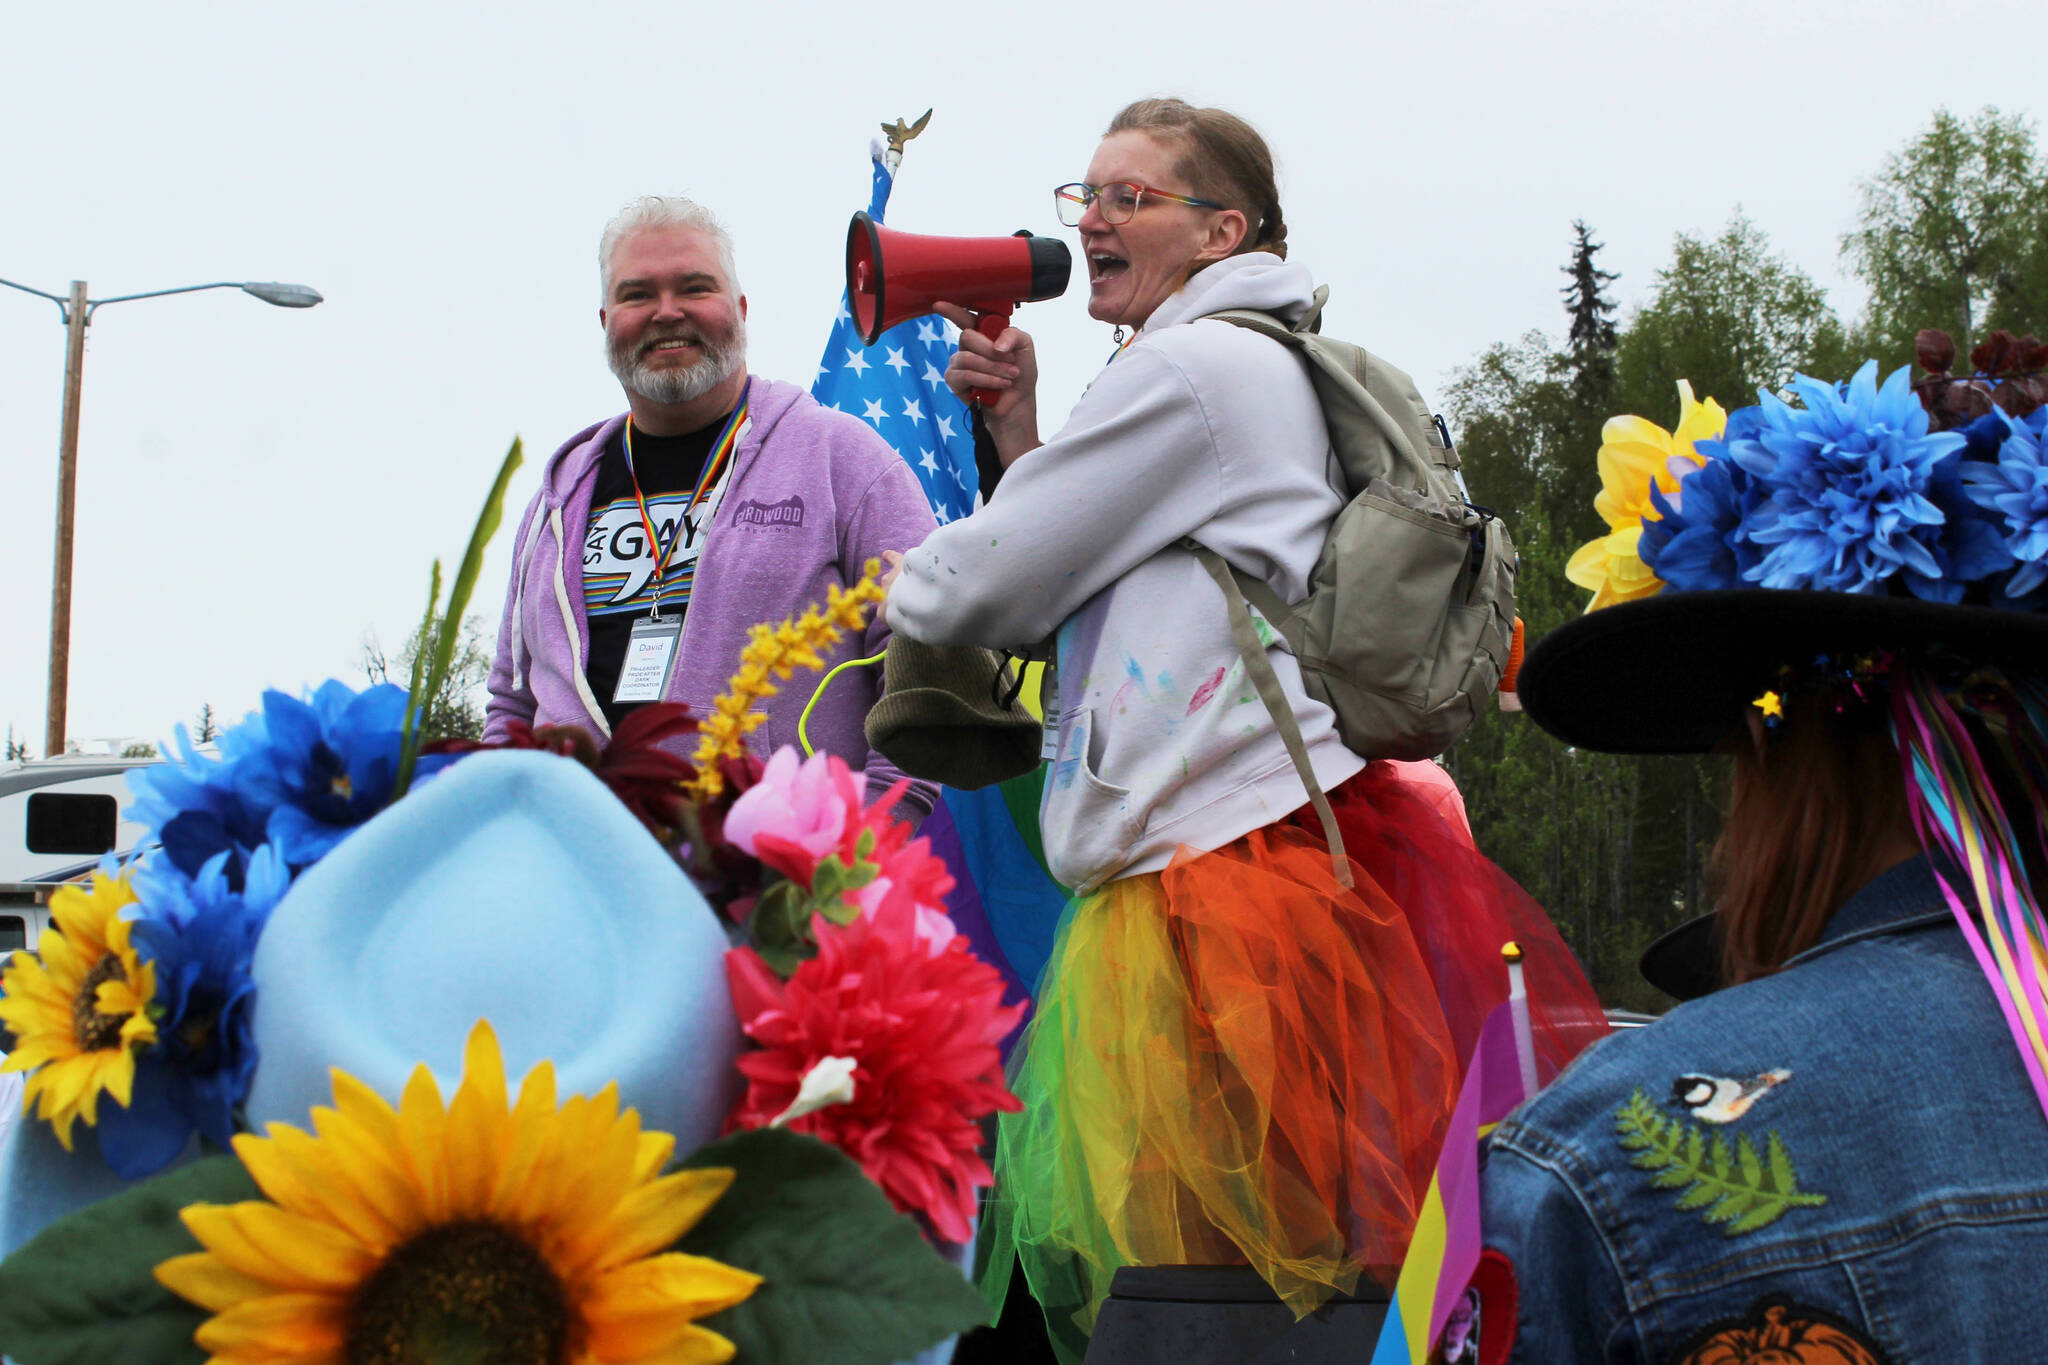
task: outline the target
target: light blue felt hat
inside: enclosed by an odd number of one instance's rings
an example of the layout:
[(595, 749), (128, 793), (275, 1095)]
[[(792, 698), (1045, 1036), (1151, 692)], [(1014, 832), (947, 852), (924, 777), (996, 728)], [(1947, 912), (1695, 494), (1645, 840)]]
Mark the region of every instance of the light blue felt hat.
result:
[(728, 941), (718, 918), (680, 869), (600, 780), (576, 761), (535, 751), (471, 754), (374, 819), (301, 876), (274, 912), (255, 954), (257, 1071), (246, 1108), (253, 1129), (278, 1121), (309, 1127), (311, 1108), (333, 1102), (329, 1068), (343, 1069), (395, 1103), (415, 1065), (425, 1062), (449, 1096), (461, 1081), (464, 1040), (478, 1019), (491, 1020), (513, 1081), (544, 1059), (556, 1064), (558, 1094), (593, 1094), (613, 1081), (647, 1128), (671, 1132), (683, 1153), (716, 1137), (741, 1082), (735, 1064), (741, 1040), (722, 965)]
[[(413, 1067), (425, 1061), (449, 1097), (461, 1082), (463, 1043), (478, 1018), (492, 1021), (513, 1083), (544, 1058), (555, 1062), (559, 1095), (592, 1094), (613, 1081), (647, 1128), (671, 1132), (683, 1153), (715, 1138), (742, 1082), (735, 1063), (742, 1042), (722, 967), (728, 940), (716, 915), (673, 861), (597, 777), (573, 760), (533, 750), (471, 754), (362, 826), (297, 880), (273, 912), (254, 957), (254, 1037), (260, 1058), (245, 1109), (253, 1130), (278, 1120), (309, 1130), (311, 1109), (332, 1103), (331, 1067), (345, 1070), (396, 1104)], [(129, 1187), (102, 1159), (93, 1129), (74, 1129), (75, 1151), (63, 1151), (48, 1125), (21, 1114), (0, 1146), (0, 1256), (10, 1253), (51, 1222)], [(195, 1138), (178, 1163), (198, 1154)]]

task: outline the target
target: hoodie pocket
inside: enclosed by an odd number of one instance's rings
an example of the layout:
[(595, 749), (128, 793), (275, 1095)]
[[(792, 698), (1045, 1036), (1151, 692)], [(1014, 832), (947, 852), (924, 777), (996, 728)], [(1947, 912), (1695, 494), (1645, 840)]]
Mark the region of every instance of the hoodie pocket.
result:
[(1045, 849), (1049, 869), (1060, 884), (1074, 889), (1094, 884), (1121, 868), (1144, 825), (1141, 813), (1134, 809), (1130, 790), (1102, 780), (1091, 765), (1092, 712), (1084, 707), (1062, 728), (1059, 751), (1048, 778), (1042, 816)]

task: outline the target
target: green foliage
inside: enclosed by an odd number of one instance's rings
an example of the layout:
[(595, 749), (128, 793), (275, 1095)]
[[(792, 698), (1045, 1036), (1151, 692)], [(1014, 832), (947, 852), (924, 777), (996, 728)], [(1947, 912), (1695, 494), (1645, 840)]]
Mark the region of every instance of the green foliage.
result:
[[(1702, 907), (1705, 854), (1718, 828), (1713, 773), (1706, 760), (1606, 755), (1568, 749), (1519, 716), (1489, 710), (1445, 757), (1463, 792), (1477, 843), (1548, 911), (1608, 1005), (1655, 1011), (1671, 1003), (1636, 974), (1636, 960), (1652, 938)], [(1601, 430), (1608, 417), (1629, 410), (1610, 394), (1617, 379), (1592, 344), (1562, 349), (1538, 332), (1509, 345), (1496, 345), (1457, 375), (1447, 395), (1471, 496), (1506, 517), (1521, 557), (1516, 599), (1529, 645), (1583, 611), (1587, 595), (1565, 578), (1565, 565), (1576, 548), (1606, 531), (1593, 508)], [(1570, 274), (1600, 281), (1612, 278), (1594, 262), (1590, 230), (1576, 225)], [(1668, 428), (1676, 419), (1675, 380), (1683, 374), (1657, 378), (1661, 393), (1644, 414)], [(1626, 349), (1633, 328), (1615, 338)]]
[(177, 1217), (180, 1209), (191, 1203), (232, 1203), (262, 1197), (237, 1157), (212, 1156), (148, 1180), (52, 1224), (0, 1264), (0, 1339), (17, 1365), (97, 1365), (117, 1361), (172, 1365), (206, 1358), (191, 1338), (208, 1314), (158, 1284), (152, 1272), (161, 1261), (202, 1249)]
[(699, 1150), (682, 1164), (689, 1167), (731, 1167), (736, 1181), (675, 1249), (712, 1258), (763, 1276), (765, 1281), (748, 1300), (701, 1323), (735, 1342), (738, 1361), (770, 1365), (888, 1365), (987, 1319), (987, 1305), (962, 1274), (935, 1254), (911, 1219), (894, 1211), (887, 1197), (843, 1153), (807, 1136), (772, 1129), (746, 1132)]
[[(451, 738), (481, 739), (486, 717), (480, 697), (487, 684), (492, 658), (485, 640), (486, 620), (473, 614), (463, 619), (451, 663), (440, 689), (428, 698), (418, 723), (425, 742)], [(365, 641), (364, 670), (371, 684), (393, 681), (392, 673), (408, 678), (438, 651), (439, 634), (445, 622), (429, 619), (413, 632), (394, 660), (389, 660), (375, 640)]]
[(1709, 1224), (1720, 1225), (1730, 1238), (1773, 1223), (1789, 1209), (1827, 1204), (1827, 1196), (1801, 1191), (1786, 1147), (1775, 1130), (1766, 1133), (1766, 1152), (1761, 1159), (1747, 1135), (1736, 1134), (1732, 1146), (1725, 1134), (1712, 1133), (1660, 1112), (1640, 1088), (1616, 1112), (1616, 1131), (1621, 1147), (1632, 1154), (1631, 1165), (1654, 1173), (1653, 1187), (1666, 1190), (1683, 1190), (1674, 1207), (1684, 1211), (1700, 1211)]
[(440, 561), (434, 563), (427, 613), (421, 629), (421, 640), (432, 642), (432, 650), (421, 649), (415, 657), (405, 721), (405, 735), (393, 799), (406, 794), (425, 734), (422, 724), (429, 701), (445, 688), (461, 635), (461, 623), (480, 571), (485, 549), (501, 523), (505, 496), (511, 478), (523, 461), (523, 443), (515, 437), (480, 513), (450, 591), (446, 613), (436, 627), (434, 614), (440, 591)]
[(1572, 282), (1563, 291), (1566, 310), (1572, 319), (1567, 338), (1575, 369), (1575, 396), (1583, 403), (1602, 408), (1611, 398), (1614, 351), (1618, 342), (1614, 302), (1603, 293), (1604, 286), (1619, 278), (1617, 274), (1600, 269), (1594, 259), (1604, 245), (1593, 240), (1591, 228), (1582, 220), (1575, 220), (1571, 262), (1562, 270)]
[(1910, 360), (1914, 335), (1920, 328), (1935, 327), (1949, 332), (1965, 355), (1980, 332), (1997, 326), (2024, 333), (2048, 323), (2048, 167), (2036, 147), (2032, 122), (1987, 106), (1968, 120), (1938, 109), (1929, 128), (1885, 160), (1877, 175), (1861, 184), (1860, 225), (1841, 239), (1844, 258), (1871, 292), (1866, 328), (1887, 368)]
[(11, 762), (26, 762), (29, 757), (25, 738), (17, 738), (11, 723), (6, 731), (4, 760)]
[(850, 863), (837, 857), (822, 858), (815, 868), (809, 889), (789, 878), (776, 881), (761, 894), (747, 920), (749, 941), (771, 969), (786, 979), (819, 951), (811, 932), (813, 915), (822, 915), (833, 924), (850, 925), (861, 913), (854, 894), (873, 881), (881, 869), (871, 860), (877, 837), (872, 830), (863, 830), (856, 849), (857, 859)]
[(1678, 233), (1671, 263), (1658, 272), (1650, 298), (1634, 316), (1616, 351), (1618, 412), (1639, 414), (1669, 428), (1677, 415), (1676, 381), (1689, 379), (1696, 397), (1714, 397), (1729, 410), (1755, 403), (1759, 390), (1781, 393), (1796, 372), (1847, 378), (1847, 333), (1817, 283), (1772, 249), (1765, 233), (1738, 213), (1712, 241)]

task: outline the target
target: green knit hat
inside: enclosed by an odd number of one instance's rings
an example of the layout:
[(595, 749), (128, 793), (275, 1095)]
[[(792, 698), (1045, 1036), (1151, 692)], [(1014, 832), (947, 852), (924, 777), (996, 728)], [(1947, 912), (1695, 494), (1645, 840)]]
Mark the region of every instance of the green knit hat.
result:
[(907, 774), (960, 789), (977, 789), (1032, 771), (1039, 762), (1042, 726), (1017, 699), (1013, 667), (997, 652), (976, 646), (936, 646), (920, 643), (899, 632), (890, 639), (885, 661), (884, 694), (868, 714), (865, 729), (869, 745)]

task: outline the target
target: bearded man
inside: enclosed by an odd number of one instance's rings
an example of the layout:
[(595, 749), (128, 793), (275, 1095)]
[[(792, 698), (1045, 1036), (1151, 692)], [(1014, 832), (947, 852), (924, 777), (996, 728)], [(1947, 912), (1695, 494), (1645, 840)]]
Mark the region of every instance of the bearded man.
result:
[[(581, 431), (552, 455), (522, 522), (489, 685), (485, 741), (504, 739), (510, 723), (581, 726), (602, 744), (628, 712), (653, 700), (682, 701), (704, 716), (735, 672), (751, 625), (778, 621), (826, 598), (828, 585), (857, 582), (865, 561), (919, 544), (936, 522), (909, 466), (861, 420), (822, 407), (796, 385), (749, 374), (746, 365), (747, 300), (739, 288), (730, 237), (707, 209), (687, 199), (649, 196), (627, 207), (604, 229), (599, 246), (602, 324), (610, 367), (625, 389), (628, 410)], [(865, 772), (870, 799), (901, 776), (864, 739), (863, 720), (881, 691), (881, 669), (842, 673), (824, 693), (805, 726), (812, 743)], [(751, 738), (761, 756), (798, 741), (797, 721), (816, 683), (799, 677), (768, 702), (768, 723)], [(876, 612), (863, 638), (848, 637), (826, 663), (881, 654), (890, 633)], [(897, 812), (912, 819), (929, 812), (935, 791), (914, 783)]]

